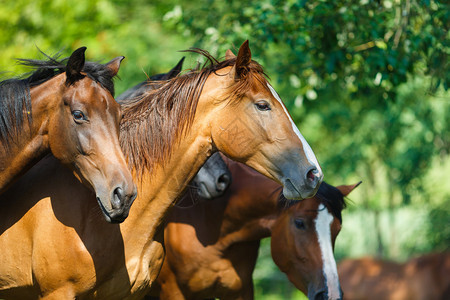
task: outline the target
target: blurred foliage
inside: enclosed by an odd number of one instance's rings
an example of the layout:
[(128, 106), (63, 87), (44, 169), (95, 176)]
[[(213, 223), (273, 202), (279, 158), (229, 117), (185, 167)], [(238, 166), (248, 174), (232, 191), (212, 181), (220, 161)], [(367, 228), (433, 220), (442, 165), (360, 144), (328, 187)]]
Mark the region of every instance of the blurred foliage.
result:
[(68, 57), (71, 52), (79, 47), (84, 46), (88, 48), (86, 54), (88, 60), (106, 62), (115, 57), (122, 55), (126, 57), (122, 64), (121, 70), (119, 74), (122, 79), (116, 83), (118, 93), (145, 79), (145, 73), (150, 74), (165, 72), (183, 56), (175, 51), (189, 48), (192, 43), (192, 38), (175, 34), (164, 29), (161, 24), (162, 14), (158, 5), (141, 0), (134, 1), (83, 0), (75, 2), (60, 0), (42, 0), (30, 1), (26, 0), (10, 1), (0, 0), (2, 8), (0, 12), (0, 44), (2, 48), (2, 55), (0, 59), (0, 72), (7, 72), (1, 77), (10, 77), (28, 71), (15, 63), (14, 58), (43, 58), (38, 55), (37, 47), (47, 54), (54, 54), (62, 50), (62, 57)]
[(243, 40), (250, 38), (252, 48), (258, 57), (277, 74), (280, 81), (288, 82), (290, 78), (303, 84), (299, 86), (291, 86), (289, 97), (300, 95), (313, 98), (314, 93), (308, 91), (317, 91), (325, 88), (331, 83), (335, 82), (343, 89), (351, 90), (354, 97), (376, 91), (378, 96), (387, 98), (393, 87), (407, 80), (406, 74), (419, 72), (425, 75), (434, 75), (436, 79), (433, 90), (442, 84), (446, 89), (449, 85), (448, 62), (449, 25), (450, 21), (449, 4), (439, 1), (372, 1), (366, 0), (320, 1), (291, 0), (287, 1), (265, 0), (246, 5), (237, 0), (221, 1), (201, 0), (176, 6), (173, 10), (182, 12), (173, 15), (173, 22), (178, 28), (194, 35), (199, 45), (205, 45), (221, 54), (233, 43), (238, 47)]
[[(347, 184), (363, 180), (363, 185), (350, 195), (351, 202), (344, 216), (344, 227), (335, 247), (338, 258), (368, 254), (403, 260), (412, 255), (450, 248), (450, 181), (450, 95), (449, 91), (450, 75), (448, 56), (450, 52), (450, 5), (447, 1), (427, 0), (343, 0), (339, 1), (305, 0), (216, 1), (210, 0), (187, 1), (103, 0), (80, 0), (75, 3), (61, 0), (10, 1), (0, 0), (0, 44), (2, 48), (0, 59), (1, 77), (8, 77), (25, 72), (24, 68), (15, 64), (14, 58), (38, 58), (37, 46), (50, 55), (62, 50), (62, 56), (67, 56), (79, 46), (88, 46), (87, 59), (105, 62), (120, 54), (125, 56), (116, 90), (120, 93), (151, 75), (169, 70), (184, 54), (176, 52), (193, 46), (203, 48), (222, 58), (229, 47), (235, 51), (244, 40), (249, 39), (254, 58), (264, 66), (274, 86), (282, 97), (303, 134), (312, 146), (325, 172), (325, 179), (332, 184)], [(267, 243), (263, 242), (261, 258), (255, 276), (257, 295), (272, 299), (297, 297), (295, 292), (281, 283), (285, 276), (279, 274), (267, 254)], [(198, 57), (188, 57), (185, 68), (194, 67)]]

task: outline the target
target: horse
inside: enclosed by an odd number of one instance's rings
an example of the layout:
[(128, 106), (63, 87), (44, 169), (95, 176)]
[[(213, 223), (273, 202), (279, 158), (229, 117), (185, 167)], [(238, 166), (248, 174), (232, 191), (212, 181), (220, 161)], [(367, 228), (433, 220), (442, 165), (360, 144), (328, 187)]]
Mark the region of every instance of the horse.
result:
[(143, 81), (136, 85), (128, 89), (115, 98), (118, 102), (122, 102), (128, 100), (135, 99), (140, 97), (146, 92), (150, 90), (154, 89), (164, 81), (171, 79), (177, 76), (181, 73), (185, 57), (182, 57), (180, 60), (169, 72), (165, 73), (157, 74), (150, 76), (147, 80)]
[(69, 166), (87, 186), (92, 186), (107, 221), (112, 222), (120, 222), (126, 218), (130, 206), (136, 195), (136, 187), (133, 182), (118, 140), (119, 124), (122, 115), (120, 107), (113, 98), (114, 90), (113, 78), (118, 72), (123, 57), (118, 57), (104, 65), (85, 61), (85, 47), (81, 47), (73, 52), (68, 59), (58, 61), (56, 57), (47, 57), (48, 61), (28, 60), (21, 60), (22, 63), (36, 69), (29, 77), (22, 79), (10, 79), (0, 82), (0, 193), (4, 192), (11, 184), (40, 160), (50, 153), (64, 164)]
[(195, 195), (204, 200), (212, 200), (223, 195), (229, 187), (232, 181), (232, 177), (230, 172), (227, 166), (221, 156), (220, 152), (216, 152), (210, 157), (205, 162), (195, 176), (189, 185), (192, 188), (196, 190), (196, 194), (191, 194), (191, 199), (196, 199)]
[(123, 105), (124, 118), (121, 123), (119, 140), (138, 188), (138, 193), (127, 219), (118, 225), (98, 221), (99, 208), (93, 201), (94, 196), (52, 157), (43, 160), (0, 196), (0, 204), (8, 209), (0, 210), (0, 298), (9, 299), (140, 299), (146, 295), (160, 271), (164, 257), (163, 224), (164, 217), (199, 169), (212, 153), (219, 151), (233, 159), (241, 161), (267, 176), (284, 184), (283, 191), (286, 198), (299, 199), (314, 196), (323, 177), (323, 173), (311, 149), (293, 122), (279, 97), (267, 81), (262, 67), (252, 59), (247, 40), (239, 49), (238, 55), (221, 61), (214, 59), (206, 50), (190, 49), (208, 58), (210, 63), (197, 70), (173, 78), (159, 88), (145, 94), (144, 98)]
[[(202, 199), (206, 200), (210, 200), (220, 196), (226, 191), (231, 182), (231, 174), (218, 151), (210, 156), (197, 173), (192, 181), (188, 184), (191, 195), (196, 195)], [(147, 80), (141, 82), (125, 91), (120, 95), (115, 98), (121, 105), (132, 99), (137, 99), (147, 92), (155, 89), (162, 84), (162, 82), (173, 78), (177, 76), (181, 73), (183, 64), (185, 57), (182, 57), (178, 63), (168, 72), (150, 76)], [(190, 199), (198, 199), (195, 196)]]
[(280, 185), (240, 163), (224, 158), (233, 178), (233, 182), (223, 196), (210, 201), (199, 201), (193, 206), (186, 207), (178, 206), (173, 208), (167, 218), (164, 232), (166, 256), (161, 272), (157, 280), (158, 285), (153, 288), (150, 294), (159, 295), (160, 299), (253, 299), (253, 288), (252, 275), (256, 261), (261, 238), (271, 237), (272, 257), (281, 270), (287, 274), (291, 282), (311, 299), (340, 299), (339, 283), (332, 249), (342, 223), (341, 211), (345, 206), (344, 197), (358, 185), (333, 187), (323, 181), (315, 197), (298, 202), (287, 201), (282, 194)]
[(345, 294), (345, 298), (351, 300), (377, 299), (408, 300), (426, 300), (431, 299), (442, 300), (450, 298), (450, 251), (428, 254), (411, 259), (404, 263), (401, 263), (368, 257), (357, 259), (348, 259), (344, 260), (338, 265), (338, 269), (341, 280), (342, 288)]

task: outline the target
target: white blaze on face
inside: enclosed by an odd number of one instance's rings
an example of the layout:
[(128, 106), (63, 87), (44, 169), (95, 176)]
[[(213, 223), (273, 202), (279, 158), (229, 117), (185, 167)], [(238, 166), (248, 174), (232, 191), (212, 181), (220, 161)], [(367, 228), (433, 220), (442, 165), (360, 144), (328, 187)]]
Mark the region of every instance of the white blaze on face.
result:
[(269, 83), (268, 86), (274, 97), (280, 104), (291, 123), (293, 129), (296, 134), (301, 141), (302, 145), (303, 145), (303, 149), (309, 162), (316, 167), (316, 168), (319, 172), (319, 174), (322, 174), (322, 171), (316, 157), (313, 152), (311, 148), (305, 139), (302, 135), (297, 127), (293, 121), (290, 115), (282, 101), (277, 93)]
[(332, 247), (331, 234), (330, 226), (334, 218), (329, 212), (327, 208), (321, 203), (318, 208), (318, 213), (315, 222), (319, 245), (321, 250), (323, 266), (323, 272), (326, 278), (329, 299), (339, 299), (340, 297), (339, 281), (337, 269)]

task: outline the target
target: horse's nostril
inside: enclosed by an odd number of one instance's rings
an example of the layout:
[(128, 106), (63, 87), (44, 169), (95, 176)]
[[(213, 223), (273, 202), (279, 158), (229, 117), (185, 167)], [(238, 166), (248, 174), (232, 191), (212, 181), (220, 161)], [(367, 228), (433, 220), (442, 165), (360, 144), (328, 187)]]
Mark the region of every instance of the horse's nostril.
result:
[(323, 291), (322, 291), (318, 293), (314, 296), (314, 300), (327, 300), (328, 298), (325, 292)]
[(318, 182), (320, 178), (319, 173), (319, 171), (315, 168), (313, 168), (309, 170), (306, 175), (306, 178), (308, 182), (311, 186), (315, 186)]
[(307, 178), (311, 180), (314, 180), (316, 176), (314, 175), (317, 173), (317, 169), (314, 168), (314, 169), (309, 170), (307, 174)]
[(122, 188), (118, 187), (115, 190), (114, 188), (113, 196), (111, 202), (113, 208), (117, 209), (121, 208), (123, 203), (123, 199), (124, 197)]
[(222, 174), (222, 175), (218, 177), (217, 182), (217, 190), (219, 191), (223, 191), (227, 189), (231, 181), (231, 177), (227, 174)]

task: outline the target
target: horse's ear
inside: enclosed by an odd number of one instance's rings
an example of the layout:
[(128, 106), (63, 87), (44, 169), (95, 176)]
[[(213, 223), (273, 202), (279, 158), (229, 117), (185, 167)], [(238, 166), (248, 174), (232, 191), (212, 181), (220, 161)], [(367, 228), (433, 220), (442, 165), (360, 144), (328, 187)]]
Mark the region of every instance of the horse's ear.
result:
[(228, 49), (227, 51), (226, 49), (225, 59), (227, 60), (231, 59), (236, 58), (236, 55), (231, 51), (233, 50)]
[(82, 79), (85, 76), (80, 73), (83, 69), (85, 62), (85, 52), (87, 48), (85, 47), (80, 47), (71, 54), (67, 63), (66, 68), (66, 84), (70, 85), (78, 80)]
[(248, 40), (246, 40), (241, 46), (239, 49), (238, 54), (236, 58), (236, 62), (231, 71), (230, 74), (235, 79), (239, 79), (246, 75), (248, 71), (248, 67), (251, 61), (251, 53)]
[(182, 57), (182, 58), (175, 67), (171, 69), (168, 73), (163, 76), (162, 80), (167, 80), (175, 77), (181, 73), (183, 64), (185, 57)]
[(357, 183), (352, 185), (341, 185), (336, 187), (342, 194), (344, 197), (346, 196), (362, 183), (362, 181), (361, 181)]
[(104, 66), (109, 69), (111, 72), (111, 74), (113, 77), (116, 76), (119, 70), (121, 62), (125, 57), (124, 56), (120, 56), (113, 59)]
[(248, 67), (251, 61), (251, 52), (249, 46), (249, 42), (247, 39), (241, 46), (238, 52), (238, 54), (236, 60), (236, 66), (235, 64), (236, 69), (236, 73), (240, 78), (243, 74), (244, 76), (248, 70)]

